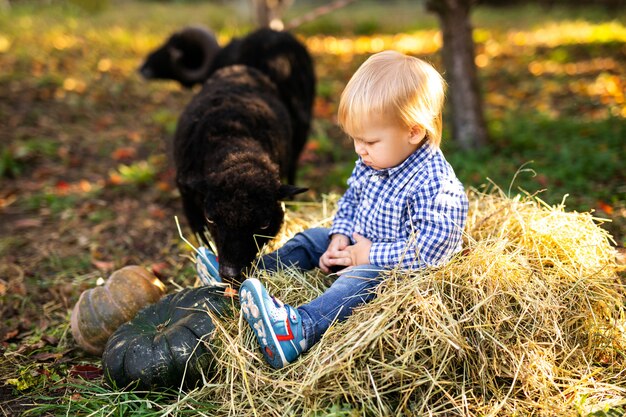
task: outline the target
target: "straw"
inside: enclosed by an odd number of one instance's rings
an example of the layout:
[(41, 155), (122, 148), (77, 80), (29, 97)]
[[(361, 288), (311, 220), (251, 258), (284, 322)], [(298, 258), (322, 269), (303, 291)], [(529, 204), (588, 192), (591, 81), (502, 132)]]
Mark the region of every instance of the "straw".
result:
[[(333, 325), (320, 342), (293, 364), (275, 371), (265, 363), (253, 335), (242, 318), (221, 321), (212, 341), (219, 371), (197, 395), (216, 405), (213, 415), (240, 416), (324, 415), (344, 408), (358, 415), (495, 416), (578, 416), (626, 403), (626, 344), (623, 287), (619, 280), (611, 237), (590, 213), (566, 212), (563, 205), (549, 206), (535, 197), (524, 195), (509, 198), (496, 189), (483, 193), (470, 189), (470, 210), (465, 236), (465, 250), (444, 267), (415, 271), (391, 271), (373, 301), (355, 310), (347, 321)], [(272, 294), (295, 307), (321, 294), (331, 281), (317, 271), (306, 273), (288, 269), (277, 273), (255, 272)], [(281, 243), (305, 227), (329, 221), (333, 210), (306, 207), (296, 214), (290, 212), (277, 241)]]

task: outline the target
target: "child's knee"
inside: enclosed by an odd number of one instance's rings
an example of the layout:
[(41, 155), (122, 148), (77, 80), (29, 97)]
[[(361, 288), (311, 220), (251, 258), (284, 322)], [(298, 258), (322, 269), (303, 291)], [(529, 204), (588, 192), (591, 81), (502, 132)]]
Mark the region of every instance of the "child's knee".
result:
[(297, 243), (307, 247), (315, 248), (316, 251), (320, 252), (324, 252), (328, 246), (330, 239), (328, 235), (329, 229), (327, 228), (312, 228), (296, 234), (292, 240)]
[(383, 278), (381, 274), (381, 269), (377, 267), (371, 268), (363, 268), (359, 267), (354, 267), (340, 276), (332, 285), (333, 287), (355, 291), (360, 291), (360, 289), (366, 290), (375, 287), (380, 284)]
[(383, 272), (383, 268), (373, 265), (358, 265), (351, 268), (342, 275), (344, 277), (357, 280), (373, 281), (378, 282), (383, 279), (382, 272)]
[(312, 240), (329, 240), (329, 228), (316, 227), (318, 228), (313, 228), (307, 229), (297, 234), (296, 236), (300, 235)]

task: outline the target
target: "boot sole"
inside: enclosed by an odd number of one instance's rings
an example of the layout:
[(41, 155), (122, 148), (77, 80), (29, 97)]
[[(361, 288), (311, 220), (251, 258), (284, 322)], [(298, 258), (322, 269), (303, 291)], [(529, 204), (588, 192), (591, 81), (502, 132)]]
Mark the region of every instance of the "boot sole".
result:
[[(241, 309), (246, 320), (254, 332), (263, 354), (266, 360), (273, 368), (280, 369), (288, 364), (272, 326), (269, 320), (267, 310), (262, 295), (262, 286), (260, 282), (253, 278), (248, 278), (242, 285), (240, 289), (240, 297)], [(244, 294), (244, 291), (248, 291), (252, 296), (254, 302), (254, 306), (258, 311), (258, 317), (254, 317), (253, 308), (247, 304), (249, 303)]]

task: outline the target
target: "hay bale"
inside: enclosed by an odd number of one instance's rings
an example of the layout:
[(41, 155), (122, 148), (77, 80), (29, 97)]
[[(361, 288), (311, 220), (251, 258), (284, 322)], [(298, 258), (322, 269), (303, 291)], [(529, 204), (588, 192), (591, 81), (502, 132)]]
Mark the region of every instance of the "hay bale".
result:
[[(626, 386), (623, 293), (616, 271), (615, 256), (610, 237), (589, 213), (565, 212), (562, 206), (550, 207), (533, 197), (508, 198), (498, 193), (482, 194), (470, 192), (470, 216), (466, 230), (466, 250), (444, 267), (416, 272), (392, 271), (373, 301), (357, 309), (347, 321), (334, 325), (311, 351), (283, 370), (273, 370), (266, 364), (245, 321), (222, 322), (216, 337), (222, 371), (197, 394), (218, 405), (214, 415), (309, 415), (344, 404), (364, 415), (455, 415), (459, 416), (496, 415), (579, 415), (626, 401)], [(296, 306), (322, 293), (328, 284), (327, 278), (316, 272), (302, 274), (290, 269), (270, 276), (260, 270), (259, 275), (274, 295)], [(330, 218), (327, 213), (308, 224)]]

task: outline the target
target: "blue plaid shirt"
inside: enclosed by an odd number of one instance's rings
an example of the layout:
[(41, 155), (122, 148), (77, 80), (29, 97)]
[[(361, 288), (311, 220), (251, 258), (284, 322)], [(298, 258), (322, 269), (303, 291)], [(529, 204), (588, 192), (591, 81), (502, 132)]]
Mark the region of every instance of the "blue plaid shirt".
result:
[(359, 158), (348, 182), (348, 189), (339, 201), (330, 234), (343, 234), (351, 238), (354, 231), (373, 241), (369, 257), (370, 263), (381, 267), (411, 269), (442, 264), (462, 248), (462, 232), (467, 218), (468, 201), (464, 188), (439, 148), (427, 142), (397, 166), (382, 170), (375, 170), (367, 166)]

